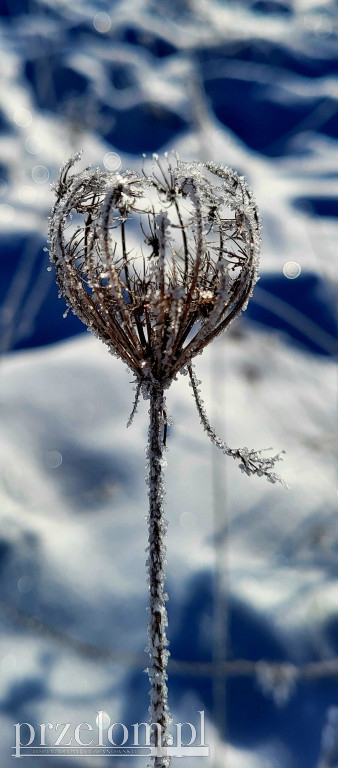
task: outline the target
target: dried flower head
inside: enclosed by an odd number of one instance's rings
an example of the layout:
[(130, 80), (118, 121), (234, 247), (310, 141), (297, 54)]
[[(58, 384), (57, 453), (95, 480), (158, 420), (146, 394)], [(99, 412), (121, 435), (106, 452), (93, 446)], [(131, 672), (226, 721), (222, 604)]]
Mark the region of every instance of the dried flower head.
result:
[(255, 201), (244, 179), (231, 169), (214, 163), (182, 162), (176, 154), (169, 159), (167, 153), (162, 161), (154, 154), (149, 169), (145, 161), (141, 174), (130, 170), (120, 173), (88, 168), (77, 174), (69, 173), (79, 155), (72, 158), (63, 169), (55, 189), (57, 198), (50, 223), (50, 252), (60, 290), (72, 310), (94, 334), (107, 344), (111, 352), (121, 358), (135, 374), (138, 387), (130, 422), (135, 412), (140, 391), (147, 397), (150, 385), (156, 384), (166, 389), (179, 372), (189, 372), (193, 393), (202, 423), (214, 443), (229, 455), (241, 461), (241, 469), (248, 474), (264, 475), (272, 482), (281, 479), (270, 470), (281, 456), (263, 457), (261, 451), (228, 448), (213, 432), (205, 415), (191, 364), (192, 358), (229, 325), (246, 307), (256, 281), (260, 246), (260, 218)]
[(74, 313), (132, 369), (142, 382), (157, 380), (167, 386), (176, 374), (245, 308), (256, 279), (260, 239), (258, 211), (246, 183), (235, 171), (210, 163), (185, 163), (175, 157), (162, 161), (154, 155), (152, 168), (140, 174), (130, 170), (122, 174), (88, 169), (77, 175), (69, 175), (74, 158), (65, 166), (56, 189), (57, 199), (51, 226), (51, 254), (56, 267), (58, 285)]

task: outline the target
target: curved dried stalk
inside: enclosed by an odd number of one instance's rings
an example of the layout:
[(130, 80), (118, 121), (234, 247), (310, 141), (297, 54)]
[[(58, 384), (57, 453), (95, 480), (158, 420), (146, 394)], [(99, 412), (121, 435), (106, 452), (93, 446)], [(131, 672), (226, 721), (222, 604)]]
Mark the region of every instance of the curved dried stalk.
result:
[(191, 364), (187, 366), (194, 398), (200, 419), (203, 427), (207, 433), (213, 444), (225, 454), (235, 459), (240, 461), (239, 468), (248, 476), (256, 474), (260, 477), (263, 476), (273, 483), (279, 482), (286, 488), (290, 488), (279, 475), (272, 471), (276, 462), (282, 460), (281, 458), (285, 451), (282, 451), (271, 457), (266, 457), (262, 455), (266, 450), (271, 450), (270, 448), (257, 450), (245, 448), (239, 449), (232, 449), (219, 437), (210, 424), (201, 399), (199, 387), (200, 381), (198, 381)]

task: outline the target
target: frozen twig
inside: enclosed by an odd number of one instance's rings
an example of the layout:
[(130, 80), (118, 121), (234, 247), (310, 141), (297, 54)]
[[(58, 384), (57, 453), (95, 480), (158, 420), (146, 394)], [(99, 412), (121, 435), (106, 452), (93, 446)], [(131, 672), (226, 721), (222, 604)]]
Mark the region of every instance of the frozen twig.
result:
[(130, 414), (127, 424), (127, 428), (128, 428), (132, 425), (134, 418), (134, 417), (137, 412), (137, 407), (138, 405), (141, 392), (141, 382), (138, 380), (136, 383), (136, 389), (134, 401), (131, 413)]
[(255, 474), (261, 477), (263, 476), (272, 483), (280, 482), (285, 488), (290, 488), (279, 475), (272, 471), (276, 462), (282, 460), (281, 457), (285, 450), (270, 457), (261, 456), (263, 452), (270, 449), (250, 450), (245, 447), (241, 449), (232, 449), (218, 436), (209, 423), (200, 395), (199, 384), (201, 383), (197, 378), (191, 364), (187, 366), (194, 398), (202, 425), (210, 438), (213, 444), (225, 454), (241, 462), (239, 466), (242, 472), (250, 476)]

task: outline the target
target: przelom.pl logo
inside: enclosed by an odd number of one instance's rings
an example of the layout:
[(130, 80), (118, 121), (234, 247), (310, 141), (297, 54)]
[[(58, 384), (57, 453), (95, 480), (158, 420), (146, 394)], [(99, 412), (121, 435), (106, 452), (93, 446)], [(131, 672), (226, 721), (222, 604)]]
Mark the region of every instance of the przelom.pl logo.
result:
[(64, 756), (100, 756), (153, 757), (172, 756), (177, 757), (209, 755), (209, 746), (205, 744), (205, 719), (203, 710), (196, 712), (199, 716), (199, 727), (197, 728), (190, 722), (171, 724), (172, 742), (169, 746), (155, 746), (162, 743), (162, 730), (160, 724), (135, 723), (128, 727), (121, 722), (110, 724), (110, 717), (106, 712), (100, 710), (96, 712), (95, 725), (83, 721), (75, 727), (69, 723), (44, 723), (34, 726), (28, 722), (15, 724), (15, 743), (13, 757), (17, 758), (37, 756), (49, 757)]

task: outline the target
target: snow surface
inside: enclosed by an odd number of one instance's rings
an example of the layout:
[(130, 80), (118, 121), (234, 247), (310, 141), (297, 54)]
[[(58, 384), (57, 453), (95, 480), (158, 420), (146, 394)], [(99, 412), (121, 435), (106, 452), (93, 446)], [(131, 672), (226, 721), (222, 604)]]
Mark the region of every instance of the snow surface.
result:
[[(336, 5), (325, 0), (264, 0), (255, 3), (133, 0), (117, 2), (1, 0), (2, 93), (0, 119), (1, 323), (0, 428), (0, 488), (2, 521), (0, 543), (1, 700), (0, 741), (3, 768), (10, 766), (15, 722), (95, 722), (95, 710), (107, 710), (112, 722), (135, 723), (147, 719), (149, 683), (145, 674), (147, 585), (145, 563), (147, 496), (145, 483), (147, 404), (142, 403), (130, 429), (125, 429), (133, 402), (131, 375), (71, 315), (65, 320), (43, 249), (53, 195), (48, 182), (55, 180), (62, 161), (82, 147), (86, 163), (101, 164), (108, 152), (116, 152), (124, 168), (140, 166), (142, 152), (175, 148), (183, 158), (225, 162), (244, 174), (255, 193), (264, 220), (261, 277), (245, 316), (195, 360), (209, 421), (231, 447), (286, 449), (285, 460), (277, 469), (291, 486), (290, 490), (242, 474), (233, 460), (218, 454), (201, 427), (187, 378), (180, 376), (168, 391), (168, 410), (174, 421), (168, 437), (166, 514), (169, 520), (167, 578), (170, 651), (169, 702), (175, 721), (196, 721), (196, 712), (205, 708), (210, 758), (198, 758), (198, 765), (231, 768), (317, 768), (335, 739), (328, 768), (337, 764), (337, 676), (292, 682), (293, 667), (335, 660), (338, 650), (336, 413), (335, 322), (337, 215), (337, 55), (338, 17)], [(291, 664), (287, 689), (273, 683), (263, 665), (258, 674), (220, 676), (211, 662), (228, 658)], [(110, 30), (101, 34), (93, 26), (97, 12), (110, 15)], [(300, 264), (300, 276), (289, 280), (282, 272), (288, 262)], [(106, 765), (104, 758), (81, 758), (84, 766)], [(59, 758), (57, 765), (78, 765), (73, 758)], [(115, 759), (115, 766), (128, 766), (128, 758)], [(197, 763), (186, 757), (185, 768)]]

